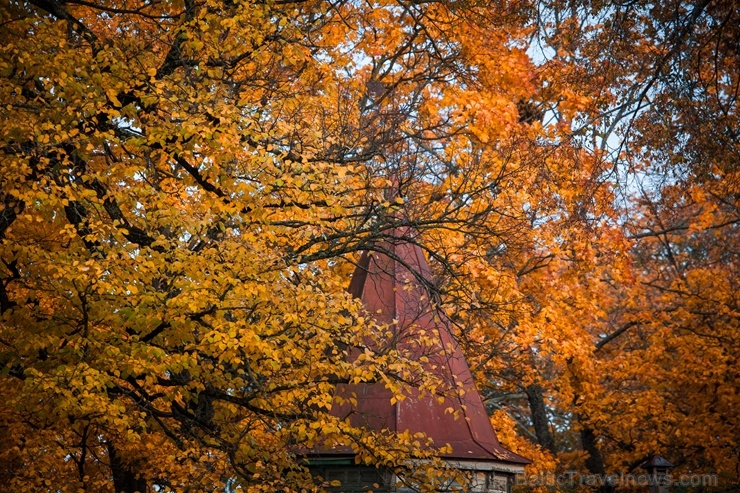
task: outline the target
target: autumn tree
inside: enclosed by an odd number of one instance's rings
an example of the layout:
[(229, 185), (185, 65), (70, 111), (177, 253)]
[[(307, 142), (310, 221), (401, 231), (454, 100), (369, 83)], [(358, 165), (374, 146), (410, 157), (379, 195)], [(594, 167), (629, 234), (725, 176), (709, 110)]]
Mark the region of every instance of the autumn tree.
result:
[(435, 382), (403, 354), (393, 350), (351, 363), (346, 354), (383, 334), (344, 292), (358, 252), (375, 248), (400, 227), (414, 227), (436, 273), (435, 293), (451, 316), (498, 428), (511, 447), (535, 459), (531, 471), (543, 473), (572, 468), (591, 473), (632, 472), (651, 454), (662, 453), (686, 473), (715, 471), (730, 490), (737, 479), (737, 381), (738, 9), (732, 2), (494, 2), (134, 1), (8, 1), (0, 6), (0, 164), (0, 361), (2, 369), (0, 476), (11, 489), (112, 491), (250, 489), (315, 487), (295, 456), (318, 439), (349, 443), (367, 463), (394, 467), (430, 455), (401, 437), (394, 441), (351, 427), (328, 413), (336, 383), (410, 379), (434, 392)]
[[(350, 363), (347, 352), (384, 333), (366, 318), (345, 292), (353, 255), (404, 223), (426, 231), (440, 226), (473, 236), (507, 234), (506, 207), (492, 200), (510, 169), (495, 142), (513, 138), (520, 125), (517, 102), (533, 97), (531, 65), (524, 51), (526, 13), (506, 6), (465, 7), (437, 2), (203, 1), (143, 2), (34, 0), (0, 5), (1, 178), (0, 247), (0, 324), (2, 479), (16, 491), (207, 491), (239, 487), (266, 491), (315, 486), (295, 456), (320, 439), (350, 444), (363, 462), (391, 467), (431, 455), (406, 437), (389, 438), (351, 427), (328, 413), (336, 383), (413, 377), (431, 392), (435, 383), (403, 354), (392, 350)], [(414, 200), (408, 214), (396, 213), (403, 202)], [(389, 200), (389, 186), (403, 189)]]
[[(592, 473), (637, 472), (641, 463), (657, 452), (675, 461), (678, 473), (717, 473), (720, 491), (737, 488), (737, 426), (732, 409), (737, 406), (736, 374), (738, 313), (737, 308), (738, 141), (737, 6), (729, 2), (598, 3), (588, 2), (539, 2), (534, 49), (540, 86), (536, 100), (545, 109), (546, 133), (532, 152), (541, 152), (559, 204), (550, 209), (546, 201), (533, 202), (532, 253), (513, 253), (503, 248), (490, 260), (478, 262), (484, 273), (473, 286), (481, 293), (506, 293), (473, 319), (463, 311), (467, 325), (482, 327), (482, 334), (474, 343), (496, 340), (496, 351), (481, 360), (487, 372), (492, 405), (502, 408), (519, 423), (519, 429), (559, 458), (559, 468), (575, 468)], [(521, 300), (517, 308), (503, 301)]]

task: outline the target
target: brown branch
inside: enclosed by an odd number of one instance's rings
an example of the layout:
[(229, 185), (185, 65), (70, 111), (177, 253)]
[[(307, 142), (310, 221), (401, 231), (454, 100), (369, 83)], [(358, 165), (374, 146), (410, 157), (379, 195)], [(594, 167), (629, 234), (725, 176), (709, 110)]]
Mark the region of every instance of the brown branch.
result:
[(148, 3), (137, 9), (125, 9), (109, 7), (91, 2), (89, 2), (82, 0), (66, 0), (64, 3), (85, 6), (105, 12), (117, 14), (131, 14), (155, 20), (164, 19), (175, 19), (180, 17), (185, 11), (176, 14), (168, 15), (159, 15), (147, 14), (143, 12), (144, 9), (153, 7), (157, 4), (156, 2)]
[(595, 351), (598, 351), (611, 341), (615, 339), (628, 330), (633, 327), (640, 325), (640, 322), (632, 321), (625, 324), (610, 334), (601, 339), (596, 343), (595, 347)]
[(73, 16), (63, 8), (61, 4), (53, 0), (30, 0), (31, 4), (45, 11), (58, 19), (67, 21), (89, 44), (93, 46), (93, 53), (94, 55), (98, 44), (98, 40), (96, 35), (80, 21)]

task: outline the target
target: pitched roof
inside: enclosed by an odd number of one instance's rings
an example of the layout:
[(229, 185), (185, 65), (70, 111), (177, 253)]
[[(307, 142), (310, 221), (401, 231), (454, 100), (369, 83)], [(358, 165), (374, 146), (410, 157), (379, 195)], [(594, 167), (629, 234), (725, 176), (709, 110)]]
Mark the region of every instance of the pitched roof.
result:
[(676, 467), (667, 460), (661, 456), (656, 455), (641, 465), (642, 469), (650, 470), (660, 468), (664, 468), (666, 469)]
[[(452, 333), (449, 320), (439, 308), (429, 288), (433, 282), (429, 266), (418, 243), (414, 229), (395, 230), (394, 238), (376, 246), (376, 252), (363, 254), (353, 275), (348, 291), (355, 297), (361, 299), (367, 312), (380, 322), (389, 324), (396, 347), (424, 363), (425, 369), (433, 373), (442, 383), (445, 399), (441, 404), (436, 397), (428, 395), (420, 396), (418, 392), (392, 404), (391, 394), (382, 383), (345, 385), (337, 389), (338, 394), (346, 396), (356, 394), (357, 405), (352, 407), (347, 404), (333, 407), (332, 413), (339, 416), (349, 416), (352, 424), (378, 430), (422, 432), (432, 439), (436, 448), (451, 444), (452, 452), (443, 456), (447, 458), (526, 464), (530, 461), (504, 448), (498, 441), (466, 361)], [(423, 345), (422, 340), (432, 341)]]

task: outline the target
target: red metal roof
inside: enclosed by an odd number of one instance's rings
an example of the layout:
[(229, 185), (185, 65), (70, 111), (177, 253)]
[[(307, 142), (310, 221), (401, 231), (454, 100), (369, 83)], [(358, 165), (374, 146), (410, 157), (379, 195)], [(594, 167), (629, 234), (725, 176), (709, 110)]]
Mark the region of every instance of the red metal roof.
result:
[[(415, 391), (399, 402), (391, 405), (391, 394), (382, 383), (344, 385), (337, 389), (337, 394), (346, 397), (356, 393), (357, 405), (334, 406), (331, 413), (343, 417), (348, 416), (354, 425), (379, 430), (422, 432), (432, 439), (436, 448), (451, 444), (452, 450), (445, 458), (525, 464), (530, 461), (504, 448), (498, 441), (465, 359), (452, 334), (447, 317), (437, 306), (429, 288), (433, 282), (429, 267), (422, 250), (417, 243), (417, 234), (413, 229), (395, 230), (394, 238), (376, 246), (376, 252), (363, 254), (351, 280), (349, 291), (353, 296), (361, 299), (367, 312), (380, 322), (389, 324), (393, 332), (393, 340), (398, 349), (419, 359), (425, 355), (429, 361), (423, 365), (443, 382), (444, 403), (429, 395), (421, 396)], [(423, 336), (433, 341), (432, 345), (419, 343)]]

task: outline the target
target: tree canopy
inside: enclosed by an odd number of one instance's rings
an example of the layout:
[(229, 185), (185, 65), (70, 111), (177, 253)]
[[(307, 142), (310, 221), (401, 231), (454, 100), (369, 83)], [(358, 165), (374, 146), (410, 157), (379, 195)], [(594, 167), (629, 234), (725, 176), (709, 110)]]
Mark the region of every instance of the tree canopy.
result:
[[(446, 473), (419, 436), (389, 436), (354, 427), (330, 414), (336, 384), (383, 381), (397, 394), (410, 384), (434, 393), (437, 383), (403, 350), (374, 351), (365, 342), (387, 334), (345, 291), (359, 252), (381, 248), (382, 240), (409, 226), (416, 231), (436, 273), (435, 293), (454, 324), (503, 443), (533, 460), (532, 475), (574, 470), (596, 474), (633, 472), (655, 453), (670, 459), (679, 474), (715, 474), (720, 491), (738, 488), (740, 426), (738, 422), (740, 162), (738, 111), (740, 75), (740, 9), (730, 1), (668, 2), (520, 1), (516, 2), (293, 0), (9, 0), (0, 4), (0, 404), (0, 480), (13, 491), (297, 491), (321, 488), (295, 457), (319, 440), (349, 444), (364, 464), (398, 469), (429, 490)], [(409, 470), (409, 459), (424, 459), (429, 467)]]

